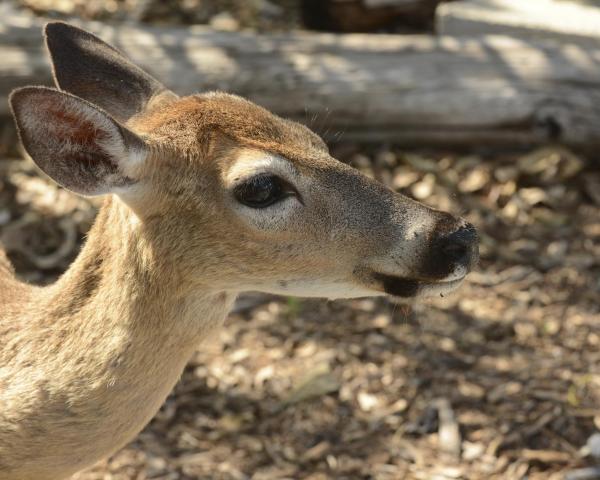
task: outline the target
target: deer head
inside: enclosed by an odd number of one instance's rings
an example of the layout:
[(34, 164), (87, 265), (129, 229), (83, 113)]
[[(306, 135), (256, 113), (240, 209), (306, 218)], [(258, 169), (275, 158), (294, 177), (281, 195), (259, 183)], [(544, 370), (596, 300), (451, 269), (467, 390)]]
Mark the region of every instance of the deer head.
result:
[(10, 101), (24, 147), (41, 170), (62, 186), (80, 195), (115, 194), (135, 216), (138, 230), (161, 263), (189, 287), (236, 292), (254, 290), (290, 295), (336, 298), (387, 295), (398, 298), (411, 298), (448, 292), (457, 287), (477, 261), (477, 236), (474, 227), (461, 219), (418, 203), (389, 189), (331, 157), (324, 141), (304, 126), (279, 117), (238, 96), (215, 92), (179, 97), (129, 61), (120, 52), (89, 33), (63, 23), (49, 23), (46, 28), (47, 45), (51, 55), (57, 89), (30, 86), (13, 92)]

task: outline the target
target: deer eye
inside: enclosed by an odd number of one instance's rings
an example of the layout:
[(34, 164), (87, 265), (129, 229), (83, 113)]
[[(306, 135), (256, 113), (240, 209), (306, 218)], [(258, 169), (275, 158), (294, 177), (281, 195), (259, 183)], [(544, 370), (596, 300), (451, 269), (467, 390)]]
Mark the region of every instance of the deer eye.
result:
[(251, 178), (236, 186), (233, 192), (236, 199), (241, 203), (252, 208), (265, 208), (293, 194), (294, 190), (288, 183), (276, 176), (268, 174), (262, 174)]

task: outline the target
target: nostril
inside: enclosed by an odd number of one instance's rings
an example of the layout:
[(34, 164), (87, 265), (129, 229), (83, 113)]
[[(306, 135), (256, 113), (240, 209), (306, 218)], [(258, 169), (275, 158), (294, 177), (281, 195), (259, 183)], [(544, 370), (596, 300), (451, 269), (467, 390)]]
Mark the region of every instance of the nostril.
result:
[(466, 224), (454, 232), (446, 236), (443, 240), (441, 251), (447, 260), (453, 262), (470, 263), (476, 249), (477, 241), (477, 234), (475, 229), (471, 224)]
[(447, 259), (451, 261), (458, 261), (466, 257), (468, 253), (468, 246), (460, 243), (451, 243), (446, 245), (442, 248), (442, 252)]

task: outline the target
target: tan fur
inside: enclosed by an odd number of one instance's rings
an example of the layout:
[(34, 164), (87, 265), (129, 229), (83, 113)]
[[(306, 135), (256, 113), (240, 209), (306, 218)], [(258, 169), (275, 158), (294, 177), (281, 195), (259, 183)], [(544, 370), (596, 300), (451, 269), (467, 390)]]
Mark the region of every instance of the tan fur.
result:
[[(442, 224), (448, 231), (460, 224), (459, 220), (402, 197), (330, 157), (322, 140), (303, 126), (284, 120), (241, 98), (215, 92), (178, 99), (170, 93), (127, 122), (127, 127), (145, 141), (149, 153), (131, 192), (107, 197), (79, 257), (55, 285), (37, 289), (18, 283), (0, 251), (0, 480), (60, 480), (108, 455), (130, 441), (153, 416), (181, 374), (184, 365), (203, 338), (221, 324), (238, 292), (251, 289), (277, 293), (335, 296), (383, 295), (384, 287), (374, 272), (421, 280), (427, 277), (419, 268), (429, 253), (429, 242)], [(240, 172), (252, 172), (263, 158), (274, 158), (268, 165), (288, 170), (302, 198), (287, 205), (284, 213), (252, 212), (236, 204), (230, 189)]]

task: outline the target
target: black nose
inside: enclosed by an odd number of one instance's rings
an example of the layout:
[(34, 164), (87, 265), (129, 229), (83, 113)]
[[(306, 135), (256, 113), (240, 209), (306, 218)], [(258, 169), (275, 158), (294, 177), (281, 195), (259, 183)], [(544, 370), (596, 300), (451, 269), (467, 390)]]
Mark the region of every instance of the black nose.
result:
[(476, 230), (474, 226), (467, 223), (455, 231), (443, 237), (439, 240), (439, 246), (441, 255), (445, 262), (463, 265), (469, 269), (478, 261), (478, 238)]

